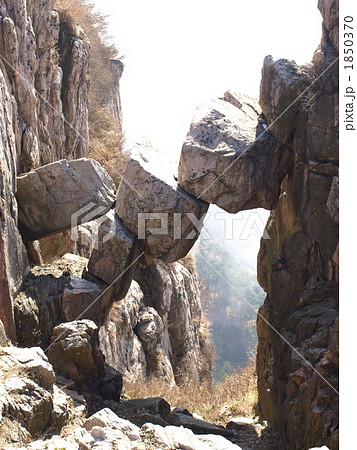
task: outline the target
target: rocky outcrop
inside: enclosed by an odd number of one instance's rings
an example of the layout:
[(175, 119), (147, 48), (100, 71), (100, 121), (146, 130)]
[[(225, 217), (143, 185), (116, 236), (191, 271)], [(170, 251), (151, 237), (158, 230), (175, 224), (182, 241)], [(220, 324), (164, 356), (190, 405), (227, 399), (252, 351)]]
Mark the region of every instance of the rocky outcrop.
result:
[(1, 214), (0, 239), (0, 317), (4, 324), (7, 334), (14, 339), (15, 334), (12, 302), (21, 287), (24, 273), (28, 264), (26, 253), (17, 228), (18, 210), (15, 196), (17, 188), (16, 175), (63, 158), (78, 158), (86, 155), (88, 136), (88, 85), (89, 43), (83, 40), (83, 34), (67, 31), (64, 36), (65, 27), (60, 25), (58, 14), (52, 10), (51, 2), (16, 0), (3, 0), (0, 5), (0, 131), (1, 135), (0, 144), (1, 174), (0, 178)]
[(216, 204), (223, 209), (231, 213), (235, 213), (242, 210), (260, 207), (272, 209), (276, 206), (280, 191), (280, 184), (287, 172), (291, 158), (291, 152), (289, 146), (282, 145), (269, 131), (256, 100), (246, 96), (234, 94), (228, 91), (222, 99), (218, 99), (200, 106), (197, 110), (182, 149), (178, 174), (178, 180), (181, 187), (191, 194), (205, 201)]
[(173, 262), (185, 256), (193, 246), (199, 235), (204, 215), (208, 209), (208, 204), (195, 198), (179, 187), (174, 177), (175, 170), (169, 160), (149, 146), (139, 144), (133, 147), (131, 155), (123, 175), (123, 179), (118, 190), (116, 206), (116, 212), (127, 228), (139, 237), (145, 252), (153, 258), (159, 258), (167, 262)]
[(110, 113), (116, 120), (121, 131), (122, 125), (123, 120), (122, 113), (121, 96), (120, 91), (120, 80), (122, 76), (124, 69), (124, 65), (122, 61), (118, 59), (111, 59), (111, 68), (114, 78), (114, 83), (112, 87), (112, 92), (109, 101), (107, 105), (108, 110)]
[(19, 222), (22, 233), (26, 240), (32, 241), (67, 230), (79, 224), (88, 222), (107, 213), (115, 201), (115, 187), (113, 181), (99, 163), (91, 159), (85, 158), (71, 161), (62, 160), (43, 166), (18, 177), (17, 182), (17, 199), (19, 207)]
[(200, 338), (201, 314), (200, 295), (196, 278), (181, 263), (166, 264), (158, 260), (138, 270), (135, 277), (138, 283), (133, 281), (126, 298), (113, 304), (106, 321), (99, 333), (100, 339), (100, 347), (108, 363), (122, 374), (127, 381), (135, 381), (144, 379), (148, 376), (164, 380), (170, 383), (182, 383), (188, 380), (198, 383), (202, 380), (204, 367), (201, 350), (203, 345)]
[[(262, 240), (258, 261), (258, 280), (268, 294), (264, 304), (260, 309), (257, 323), (258, 339), (257, 368), (260, 412), (264, 418), (276, 424), (294, 448), (306, 448), (325, 445), (332, 449), (338, 449), (338, 221), (338, 128), (338, 64), (332, 65), (321, 79), (317, 77), (337, 58), (338, 20), (338, 2), (318, 1), (324, 20), (323, 38), (309, 71), (317, 80), (302, 97), (295, 102), (290, 114), (284, 114), (270, 129), (277, 139), (283, 140), (288, 139), (294, 152), (294, 160), (290, 171), (283, 183), (281, 195), (277, 207), (271, 214), (267, 227), (270, 240)], [(275, 62), (270, 58), (265, 60), (261, 88), (261, 105), (270, 125), (280, 113), (305, 87), (304, 74), (307, 68), (299, 68), (292, 62), (285, 60)]]

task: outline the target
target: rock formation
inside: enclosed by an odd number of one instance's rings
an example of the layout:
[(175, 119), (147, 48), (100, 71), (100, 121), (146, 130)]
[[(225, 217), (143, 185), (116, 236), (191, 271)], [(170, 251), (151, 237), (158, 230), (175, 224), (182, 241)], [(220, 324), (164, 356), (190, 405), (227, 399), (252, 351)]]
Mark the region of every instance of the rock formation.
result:
[(228, 91), (222, 99), (218, 99), (200, 106), (197, 110), (182, 149), (178, 174), (179, 184), (189, 193), (207, 202), (216, 204), (223, 209), (231, 213), (235, 213), (242, 210), (260, 207), (271, 209), (275, 208), (279, 197), (280, 189), (280, 183), (286, 174), (291, 158), (291, 151), (289, 147), (279, 142), (269, 131), (256, 100), (246, 96), (234, 94)]
[[(294, 161), (283, 184), (282, 191), (277, 207), (271, 214), (267, 227), (270, 240), (262, 240), (258, 261), (258, 278), (267, 295), (264, 305), (260, 309), (257, 321), (258, 341), (257, 367), (260, 411), (264, 418), (278, 425), (294, 448), (308, 448), (312, 446), (326, 445), (331, 449), (338, 448), (338, 223), (338, 63), (330, 66), (338, 55), (338, 2), (318, 1), (324, 20), (322, 41), (314, 56), (313, 64), (308, 70), (317, 80), (281, 119), (276, 119), (292, 100), (288, 90), (296, 96), (307, 86), (303, 76), (308, 68), (299, 68), (292, 62), (285, 60), (274, 62), (270, 56), (264, 62), (260, 102), (269, 124), (276, 120), (270, 131), (278, 140), (290, 142), (294, 153)], [(326, 73), (322, 78), (318, 78), (326, 68)]]
[(208, 209), (208, 204), (195, 198), (183, 190), (177, 183), (174, 177), (175, 169), (168, 159), (147, 145), (135, 145), (123, 175), (123, 179), (118, 189), (116, 209), (118, 215), (129, 230), (138, 235), (143, 244), (144, 251), (153, 258), (159, 258), (167, 262), (173, 262), (184, 257), (193, 246), (199, 235), (204, 215)]
[(121, 301), (115, 302), (112, 306), (105, 323), (99, 333), (101, 349), (108, 363), (122, 374), (127, 381), (143, 380), (146, 376), (168, 381), (169, 384), (182, 383), (188, 380), (199, 383), (204, 376), (204, 363), (201, 348), (205, 344), (200, 340), (201, 312), (200, 295), (196, 278), (180, 263), (167, 264), (156, 260), (147, 267), (138, 270), (127, 296)]

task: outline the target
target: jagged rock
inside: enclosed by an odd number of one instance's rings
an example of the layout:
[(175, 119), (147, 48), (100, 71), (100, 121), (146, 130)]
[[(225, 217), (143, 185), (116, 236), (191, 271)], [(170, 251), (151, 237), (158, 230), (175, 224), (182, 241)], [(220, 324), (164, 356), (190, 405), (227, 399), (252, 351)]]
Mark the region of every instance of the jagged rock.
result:
[(339, 46), (339, 4), (338, 0), (318, 0), (318, 7), (320, 11), (323, 18), (323, 22), (326, 28), (329, 32), (329, 37), (336, 51), (338, 52)]
[(51, 422), (55, 400), (53, 396), (53, 388), (55, 377), (53, 370), (42, 350), (36, 347), (30, 348), (2, 347), (0, 357), (0, 374), (1, 408), (3, 413), (20, 423), (32, 435), (41, 432), (52, 424)]
[(141, 412), (149, 414), (153, 416), (158, 416), (165, 420), (166, 420), (171, 410), (170, 406), (163, 398), (159, 397), (154, 397), (156, 398), (135, 399), (125, 401), (124, 405)]
[(262, 72), (262, 79), (260, 89), (260, 105), (269, 125), (269, 129), (275, 138), (284, 144), (288, 141), (292, 134), (294, 128), (296, 116), (300, 106), (299, 97), (307, 88), (311, 84), (313, 80), (304, 67), (299, 67), (293, 60), (282, 59), (275, 61), (271, 55), (265, 57)]
[(51, 275), (37, 277), (30, 273), (24, 284), (24, 290), (18, 295), (14, 301), (14, 313), (15, 317), (18, 343), (22, 346), (41, 346), (45, 349), (49, 344), (53, 329), (60, 319), (61, 312), (62, 296), (69, 279), (65, 277), (56, 278)]
[(119, 417), (111, 410), (108, 407), (97, 412), (86, 420), (82, 426), (88, 431), (92, 430), (94, 426), (95, 427), (100, 427), (104, 428), (106, 427), (120, 430), (132, 441), (140, 441), (140, 431), (139, 427), (138, 427), (127, 420)]
[(71, 236), (71, 231), (69, 230), (62, 233), (59, 233), (39, 240), (39, 247), (40, 253), (42, 260), (41, 264), (50, 263), (54, 260), (59, 258), (63, 256), (68, 253), (74, 253), (76, 243), (74, 241)]
[(155, 446), (155, 448), (165, 449), (169, 450), (178, 448), (188, 450), (205, 450), (209, 449), (222, 450), (240, 450), (240, 447), (230, 442), (226, 439), (220, 436), (206, 435), (202, 436), (198, 435), (194, 435), (192, 431), (181, 427), (170, 426), (164, 427), (148, 423), (142, 427), (141, 432), (144, 441)]
[(178, 178), (180, 186), (191, 194), (205, 201), (216, 204), (228, 212), (235, 213), (241, 210), (261, 207), (272, 210), (276, 205), (280, 192), (280, 184), (287, 172), (290, 162), (290, 149), (282, 145), (268, 131), (256, 100), (243, 95), (235, 95), (231, 93), (223, 99), (218, 99), (200, 106), (197, 110), (182, 149), (179, 167)]
[(103, 291), (99, 286), (87, 280), (71, 276), (68, 285), (65, 287), (62, 298), (61, 314), (61, 318), (67, 322), (69, 322), (80, 319), (88, 319), (97, 322), (101, 309), (102, 295)]
[[(163, 333), (160, 339), (165, 352), (172, 366), (176, 382), (183, 383), (188, 380), (199, 383), (202, 375), (203, 362), (201, 358), (201, 344), (199, 332), (201, 324), (201, 313), (200, 292), (195, 275), (191, 273), (179, 262), (168, 264), (156, 260), (147, 267), (142, 269), (135, 275), (144, 293), (144, 302), (146, 306), (154, 308), (162, 319), (163, 327)], [(157, 359), (158, 353), (150, 355), (154, 364)], [(156, 372), (158, 377), (161, 372)]]
[(7, 338), (4, 326), (0, 318), (0, 347), (4, 347), (8, 346), (9, 342), (8, 338)]
[(187, 428), (191, 430), (196, 434), (212, 434), (230, 437), (234, 436), (233, 432), (230, 431), (223, 428), (206, 422), (202, 420), (191, 417), (185, 414), (171, 413), (165, 418), (169, 423), (178, 427), (182, 427)]
[(109, 284), (114, 284), (112, 291), (111, 297), (117, 300), (124, 298), (127, 293), (134, 275), (139, 257), (139, 247), (136, 237), (129, 231), (125, 227), (114, 211), (110, 211), (107, 215), (101, 218), (101, 223), (98, 230), (97, 241), (88, 263), (88, 274), (97, 278)]
[(242, 417), (238, 417), (234, 418), (231, 418), (226, 427), (227, 429), (232, 430), (236, 430), (238, 431), (248, 427), (251, 426), (255, 425), (257, 423), (256, 420), (250, 418)]
[(173, 262), (185, 256), (192, 247), (199, 235), (196, 225), (200, 228), (201, 224), (197, 223), (202, 219), (208, 208), (207, 204), (189, 195), (178, 186), (174, 178), (175, 169), (170, 167), (170, 162), (148, 145), (141, 145), (137, 144), (133, 148), (119, 187), (117, 196), (116, 209), (118, 215), (129, 230), (138, 236), (146, 253), (155, 258), (160, 258), (167, 262)]
[(98, 364), (98, 357), (95, 351), (95, 340), (98, 327), (91, 320), (79, 320), (59, 325), (54, 328), (51, 342), (51, 346), (48, 351), (48, 357), (55, 370), (60, 374), (75, 381), (77, 387), (80, 388), (96, 379), (101, 368)]
[[(296, 102), (290, 113), (277, 121), (272, 131), (279, 140), (289, 138), (295, 155), (292, 170), (283, 183), (284, 194), (280, 198), (276, 209), (272, 212), (267, 225), (270, 241), (262, 239), (258, 260), (259, 281), (267, 293), (264, 305), (260, 308), (257, 323), (258, 340), (257, 353), (257, 368), (260, 417), (276, 424), (286, 440), (288, 447), (307, 448), (325, 445), (332, 450), (338, 449), (338, 331), (338, 109), (338, 65), (329, 67), (336, 58), (336, 19), (338, 12), (335, 1), (321, 0), (318, 5), (324, 16), (323, 36), (321, 44), (314, 56), (311, 72), (318, 80), (309, 90), (307, 96)], [(286, 108), (289, 94), (299, 95), (305, 85), (304, 76), (300, 69), (285, 60), (276, 63), (267, 58), (263, 72), (261, 99), (262, 108), (270, 123)], [(292, 77), (285, 71), (291, 67), (295, 73)], [(285, 74), (287, 83), (278, 79)]]
[[(0, 206), (1, 210), (0, 233), (0, 318), (2, 321), (6, 332), (11, 339), (15, 339), (15, 330), (13, 310), (13, 300), (20, 288), (27, 264), (26, 250), (22, 242), (20, 234), (17, 228), (18, 214), (18, 210), (15, 197), (16, 187), (16, 170), (17, 162), (16, 135), (12, 127), (13, 117), (15, 106), (12, 101), (10, 93), (10, 83), (4, 71), (4, 66), (2, 60), (0, 62), (0, 195), (1, 201)], [(1, 36), (4, 25), (0, 25), (0, 36)], [(2, 53), (1, 38), (0, 39), (0, 55)]]
[(19, 206), (19, 220), (22, 233), (26, 240), (35, 240), (67, 230), (76, 225), (87, 222), (103, 215), (110, 209), (115, 199), (114, 193), (115, 189), (112, 180), (99, 163), (91, 159), (82, 158), (77, 160), (69, 161), (62, 160), (41, 167), (18, 177), (17, 199)]
[(151, 307), (145, 307), (139, 311), (138, 320), (136, 328), (136, 332), (142, 344), (146, 356), (148, 373), (149, 373), (153, 376), (172, 383), (174, 379), (173, 371), (169, 356), (169, 344), (166, 339), (165, 326), (163, 321), (157, 311)]
[(125, 298), (118, 302), (114, 302), (104, 323), (99, 332), (99, 336), (100, 348), (104, 355), (107, 363), (123, 375), (124, 379), (130, 381), (143, 380), (146, 376), (146, 363), (145, 354), (141, 342), (134, 332), (138, 319), (139, 309), (143, 296), (139, 285), (133, 280), (131, 286)]

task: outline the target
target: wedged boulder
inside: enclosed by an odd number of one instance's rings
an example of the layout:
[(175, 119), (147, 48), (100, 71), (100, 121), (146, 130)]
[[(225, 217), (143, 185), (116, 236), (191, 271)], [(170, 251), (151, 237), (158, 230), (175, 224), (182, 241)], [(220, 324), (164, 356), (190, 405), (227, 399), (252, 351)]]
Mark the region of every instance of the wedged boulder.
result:
[(82, 158), (77, 160), (70, 161), (62, 160), (43, 166), (17, 177), (17, 199), (19, 207), (19, 222), (21, 231), (25, 240), (32, 241), (70, 229), (74, 225), (82, 224), (99, 217), (109, 211), (115, 200), (115, 187), (113, 181), (99, 163), (91, 159)]
[(165, 157), (147, 144), (137, 144), (133, 147), (131, 155), (123, 175), (123, 179), (119, 187), (117, 196), (116, 209), (118, 215), (129, 230), (138, 236), (143, 246), (145, 253), (155, 258), (159, 258), (167, 262), (173, 262), (185, 256), (194, 244), (199, 234), (199, 230), (202, 226), (201, 221), (208, 209), (208, 204), (191, 196), (178, 185), (174, 177), (175, 169)]
[(279, 142), (268, 130), (258, 104), (255, 100), (247, 96), (228, 92), (223, 99), (216, 99), (199, 106), (195, 114), (188, 134), (182, 148), (178, 174), (178, 180), (181, 187), (191, 194), (207, 202), (215, 204), (230, 213), (236, 213), (242, 210), (260, 207), (268, 209), (272, 209), (276, 206), (280, 192), (280, 185), (288, 170), (291, 158), (290, 150)]
[(112, 210), (100, 219), (101, 223), (99, 226), (93, 251), (89, 260), (87, 272), (91, 276), (93, 276), (109, 284), (114, 283), (114, 288), (112, 296), (117, 300), (124, 298), (127, 293), (134, 275), (137, 264), (140, 254), (140, 249), (137, 239), (134, 234), (127, 230), (115, 212)]
[(293, 60), (281, 59), (275, 61), (271, 55), (265, 57), (262, 70), (262, 79), (260, 89), (260, 98), (259, 103), (266, 118), (271, 132), (276, 139), (283, 143), (287, 142), (293, 133), (296, 115), (302, 102), (305, 101), (309, 93), (307, 91), (305, 96), (299, 97), (308, 87), (313, 81), (305, 67), (299, 67)]
[(87, 319), (97, 321), (101, 311), (102, 291), (101, 287), (87, 280), (71, 276), (68, 284), (64, 290), (62, 300), (61, 316), (64, 321), (69, 322), (80, 319)]

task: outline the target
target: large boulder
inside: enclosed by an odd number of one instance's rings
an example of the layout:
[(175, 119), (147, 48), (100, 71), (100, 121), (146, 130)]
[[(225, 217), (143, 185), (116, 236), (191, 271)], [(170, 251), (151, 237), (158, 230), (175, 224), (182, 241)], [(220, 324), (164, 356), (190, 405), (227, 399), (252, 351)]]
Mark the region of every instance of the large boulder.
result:
[(174, 177), (175, 170), (164, 156), (148, 145), (137, 144), (133, 147), (131, 156), (128, 162), (118, 191), (116, 209), (118, 215), (129, 230), (138, 236), (146, 253), (155, 258), (160, 258), (167, 262), (173, 262), (185, 256), (192, 247), (198, 237), (202, 219), (208, 208), (206, 203), (191, 196), (178, 185)]
[(31, 241), (67, 230), (76, 225), (88, 222), (108, 212), (115, 200), (115, 189), (113, 181), (99, 163), (91, 159), (84, 158), (70, 161), (63, 160), (43, 166), (17, 177), (18, 188), (17, 193), (17, 199), (19, 206), (19, 218), (20, 228), (25, 239)]
[(178, 178), (181, 187), (191, 194), (209, 203), (214, 203), (228, 212), (233, 213), (246, 209), (261, 207), (268, 209), (272, 209), (276, 206), (280, 192), (280, 184), (287, 172), (290, 162), (291, 155), (289, 150), (273, 137), (267, 129), (264, 119), (260, 114), (260, 108), (256, 101), (249, 97), (228, 92), (223, 99), (217, 99), (202, 105), (197, 109), (182, 149), (179, 167)]

